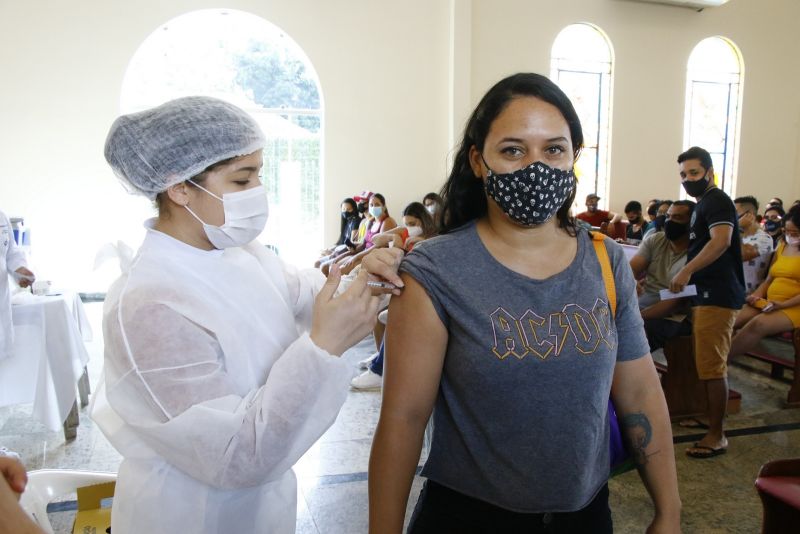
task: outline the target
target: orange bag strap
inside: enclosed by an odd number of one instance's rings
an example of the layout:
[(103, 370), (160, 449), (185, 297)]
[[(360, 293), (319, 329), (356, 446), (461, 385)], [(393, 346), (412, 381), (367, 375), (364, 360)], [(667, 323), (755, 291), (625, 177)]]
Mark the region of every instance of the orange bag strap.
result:
[(592, 241), (601, 267), (602, 275), (609, 303), (613, 316), (616, 317), (616, 294), (615, 281), (608, 252), (605, 243), (606, 236), (599, 232), (591, 232)]

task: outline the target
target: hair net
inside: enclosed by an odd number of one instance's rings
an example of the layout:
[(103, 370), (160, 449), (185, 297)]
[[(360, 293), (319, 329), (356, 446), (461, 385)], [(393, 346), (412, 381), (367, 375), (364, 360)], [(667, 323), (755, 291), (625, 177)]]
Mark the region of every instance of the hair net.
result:
[(241, 109), (227, 102), (212, 97), (192, 96), (173, 100), (151, 109), (136, 113), (120, 116), (112, 125), (105, 143), (105, 157), (115, 173), (132, 193), (142, 194), (151, 199), (171, 186), (193, 177), (215, 163), (229, 158), (249, 154), (264, 147), (265, 141), (262, 131), (253, 118)]

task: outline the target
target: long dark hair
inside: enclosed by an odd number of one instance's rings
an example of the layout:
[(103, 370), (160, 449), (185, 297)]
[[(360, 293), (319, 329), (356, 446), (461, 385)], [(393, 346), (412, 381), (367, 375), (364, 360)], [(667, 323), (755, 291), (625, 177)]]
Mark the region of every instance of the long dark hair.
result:
[[(339, 238), (336, 243), (337, 246), (345, 243), (345, 242), (350, 236), (350, 232), (352, 229), (353, 223), (348, 221), (346, 218), (342, 217), (341, 219), (340, 230)], [(358, 218), (359, 213), (357, 205), (354, 199), (348, 197), (343, 200), (341, 204), (347, 204), (353, 208), (353, 214)]]
[(423, 235), (426, 238), (434, 237), (437, 233), (437, 228), (433, 218), (422, 203), (416, 202), (412, 202), (405, 207), (402, 213), (403, 216), (411, 216), (421, 220)]
[[(786, 214), (782, 221), (782, 225), (784, 228), (783, 239), (786, 240), (785, 227), (787, 221), (791, 221), (799, 230), (800, 228), (800, 203), (792, 206)], [(798, 249), (800, 250), (800, 245), (798, 245)], [(786, 244), (788, 245), (788, 241)]]
[(436, 227), (437, 234), (442, 224), (442, 218), (444, 205), (444, 201), (440, 195), (434, 192), (428, 192), (423, 198), (423, 204), (429, 200), (430, 200), (437, 204), (437, 208), (435, 213), (432, 218)]
[(431, 200), (440, 205), (441, 206), (443, 202), (443, 200), (440, 195), (434, 192), (428, 192), (423, 198), (423, 202), (430, 200)]
[[(481, 153), (492, 123), (515, 97), (533, 96), (557, 107), (568, 124), (575, 157), (577, 159), (583, 146), (583, 134), (579, 119), (575, 110), (569, 99), (559, 87), (543, 75), (531, 73), (518, 73), (502, 80), (493, 86), (480, 101), (467, 122), (462, 139), (453, 162), (453, 166), (441, 193), (444, 200), (442, 226), (442, 233), (446, 233), (486, 214), (488, 209), (487, 201), (482, 180), (476, 177), (470, 165), (469, 155), (472, 145)], [(560, 227), (566, 229), (570, 235), (575, 235), (576, 229), (574, 219), (570, 216), (569, 211), (575, 197), (575, 189), (559, 209), (556, 215)]]
[(372, 196), (380, 200), (381, 204), (383, 208), (383, 213), (381, 214), (385, 214), (388, 218), (390, 216), (386, 204), (385, 198), (382, 194), (378, 193), (374, 193)]

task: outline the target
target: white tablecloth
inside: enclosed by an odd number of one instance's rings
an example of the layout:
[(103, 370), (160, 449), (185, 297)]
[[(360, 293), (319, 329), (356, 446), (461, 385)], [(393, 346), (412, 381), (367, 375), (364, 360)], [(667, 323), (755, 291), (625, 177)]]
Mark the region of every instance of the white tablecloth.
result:
[(12, 301), (12, 316), (15, 338), (12, 356), (0, 362), (0, 406), (24, 403), (33, 403), (33, 414), (49, 429), (55, 431), (60, 429), (76, 400), (76, 385), (89, 359), (83, 340), (91, 340), (92, 332), (79, 297), (71, 292), (59, 295), (15, 297)]

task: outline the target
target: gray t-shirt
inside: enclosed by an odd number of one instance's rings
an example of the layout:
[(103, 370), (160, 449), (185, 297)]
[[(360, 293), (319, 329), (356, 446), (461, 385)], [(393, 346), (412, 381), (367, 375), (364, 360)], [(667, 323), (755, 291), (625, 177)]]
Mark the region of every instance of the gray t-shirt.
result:
[(532, 513), (574, 511), (586, 506), (606, 482), (609, 472), (609, 429), (607, 406), (615, 362), (638, 359), (649, 352), (637, 303), (634, 279), (621, 247), (607, 239), (606, 243), (613, 268), (617, 292), (617, 315), (612, 318), (599, 263), (587, 231), (579, 230), (577, 256), (565, 270), (544, 280), (534, 280), (510, 270), (494, 259), (482, 243), (472, 222), (459, 230), (418, 244), (401, 265), (401, 271), (409, 274), (425, 288), (449, 336), (441, 382), (435, 407), (433, 443), (422, 475), (452, 489), (509, 510)]

